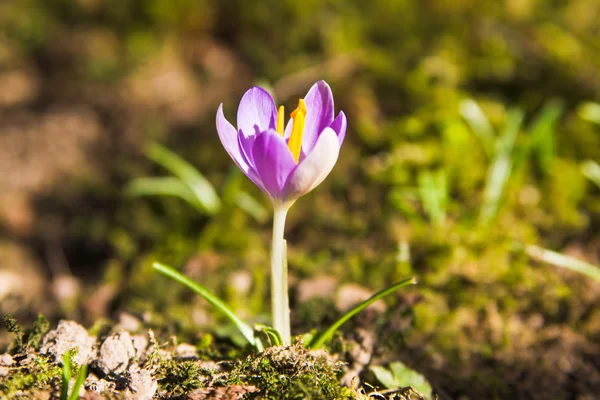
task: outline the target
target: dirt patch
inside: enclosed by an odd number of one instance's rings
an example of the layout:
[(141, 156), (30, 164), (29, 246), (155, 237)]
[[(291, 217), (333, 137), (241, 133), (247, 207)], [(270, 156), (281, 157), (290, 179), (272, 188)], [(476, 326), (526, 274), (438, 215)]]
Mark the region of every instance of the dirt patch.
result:
[(89, 372), (79, 393), (84, 399), (187, 399), (192, 400), (227, 399), (353, 399), (366, 398), (362, 393), (344, 386), (339, 381), (346, 366), (324, 351), (312, 351), (305, 348), (301, 342), (289, 347), (271, 347), (258, 354), (253, 353), (230, 360), (202, 360), (196, 346), (186, 343), (175, 344), (174, 338), (160, 345), (151, 330), (145, 335), (132, 335), (125, 331), (114, 332), (96, 337), (90, 334), (80, 325), (72, 321), (61, 321), (56, 328), (43, 335), (40, 327), (24, 332), (9, 317), (4, 321), (17, 338), (7, 353), (0, 357), (0, 390), (7, 399), (56, 398), (61, 392), (64, 364), (67, 356), (73, 364), (72, 377), (85, 365), (89, 365)]

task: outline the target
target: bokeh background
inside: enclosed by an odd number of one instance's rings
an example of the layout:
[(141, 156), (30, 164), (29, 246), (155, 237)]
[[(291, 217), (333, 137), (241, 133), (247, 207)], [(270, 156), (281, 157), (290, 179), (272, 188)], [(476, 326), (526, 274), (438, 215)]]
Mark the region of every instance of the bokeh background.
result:
[[(200, 341), (204, 332), (235, 341), (230, 328), (200, 299), (152, 271), (151, 261), (168, 262), (221, 295), (249, 320), (268, 321), (269, 201), (235, 167), (219, 143), (214, 123), (217, 106), (223, 101), (226, 115), (233, 121), (241, 94), (252, 85), (266, 86), (289, 111), (316, 80), (325, 79), (333, 89), (337, 109), (346, 112), (350, 127), (337, 165), (328, 180), (292, 208), (287, 227), (294, 330), (299, 333), (334, 320), (346, 306), (393, 281), (415, 274), (421, 282), (347, 325), (342, 335), (367, 349), (374, 365), (400, 360), (424, 374), (444, 399), (593, 399), (600, 391), (600, 283), (565, 268), (579, 261), (600, 265), (600, 105), (600, 1), (596, 0), (420, 0), (378, 0), (374, 1), (314, 0), (2, 0), (0, 4), (0, 310), (27, 322), (41, 312), (53, 321), (69, 317), (92, 327), (114, 320)], [(213, 187), (221, 204), (211, 208), (179, 190), (168, 150), (192, 164)], [(184, 197), (144, 195), (171, 189)]]

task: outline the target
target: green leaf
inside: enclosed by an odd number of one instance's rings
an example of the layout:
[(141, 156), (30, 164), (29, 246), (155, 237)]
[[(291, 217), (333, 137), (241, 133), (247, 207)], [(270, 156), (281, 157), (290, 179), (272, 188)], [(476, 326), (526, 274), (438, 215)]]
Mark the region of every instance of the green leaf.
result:
[(155, 142), (151, 142), (146, 151), (146, 155), (151, 159), (172, 173), (188, 185), (201, 205), (207, 213), (214, 214), (220, 210), (221, 206), (221, 202), (215, 190), (208, 180), (196, 169), (190, 164), (174, 153)]
[(341, 317), (326, 330), (321, 333), (315, 335), (312, 340), (308, 343), (307, 347), (315, 349), (319, 348), (332, 337), (335, 332), (346, 322), (374, 302), (392, 293), (398, 289), (404, 286), (417, 283), (416, 278), (409, 278), (396, 283), (376, 293), (366, 300), (357, 305)]
[(409, 368), (402, 363), (398, 361), (390, 364), (390, 367), (396, 379), (402, 382), (406, 382), (406, 386), (411, 386), (419, 392), (427, 395), (431, 394), (432, 390), (431, 386), (428, 382), (423, 375)]
[(370, 369), (378, 380), (382, 384), (387, 388), (395, 388), (403, 386), (397, 383), (391, 371), (381, 366), (372, 366), (368, 369)]
[(424, 376), (417, 372), (409, 368), (401, 362), (397, 361), (390, 364), (389, 370), (380, 366), (369, 367), (376, 377), (385, 387), (390, 389), (399, 388), (410, 386), (418, 392), (426, 396), (430, 396), (432, 390), (431, 386)]
[(192, 290), (201, 296), (213, 306), (219, 310), (232, 322), (251, 345), (255, 347), (258, 351), (262, 351), (263, 347), (261, 341), (255, 337), (253, 329), (239, 318), (224, 302), (204, 287), (181, 274), (174, 269), (159, 262), (154, 262), (152, 267), (164, 275), (171, 278)]

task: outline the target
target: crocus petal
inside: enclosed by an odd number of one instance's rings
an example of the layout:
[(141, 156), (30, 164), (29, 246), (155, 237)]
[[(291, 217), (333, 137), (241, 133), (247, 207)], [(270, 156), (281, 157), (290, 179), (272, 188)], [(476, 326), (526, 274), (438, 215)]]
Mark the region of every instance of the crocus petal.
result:
[(216, 120), (217, 129), (219, 137), (224, 148), (236, 164), (244, 173), (250, 179), (259, 187), (264, 190), (264, 186), (260, 178), (248, 161), (248, 158), (242, 153), (238, 139), (238, 134), (233, 126), (228, 122), (224, 116), (221, 103), (218, 110)]
[(304, 152), (308, 154), (315, 144), (319, 136), (332, 122), (334, 118), (334, 104), (332, 92), (328, 84), (324, 81), (319, 81), (311, 87), (304, 99), (307, 108), (307, 112), (305, 121), (302, 145)]
[(245, 93), (240, 102), (237, 115), (237, 128), (242, 131), (243, 135), (247, 137), (267, 130), (276, 128), (277, 110), (274, 101), (267, 91), (259, 87), (253, 87)]
[(231, 123), (228, 122), (223, 113), (223, 105), (221, 104), (218, 109), (216, 119), (216, 124), (219, 137), (223, 146), (227, 152), (244, 173), (246, 173), (248, 169), (248, 164), (244, 159), (240, 152), (238, 141), (238, 133)]
[(240, 149), (240, 152), (246, 163), (252, 166), (254, 165), (253, 158), (252, 149), (255, 141), (258, 135), (245, 136), (241, 133), (241, 129), (238, 135), (238, 141)]
[(263, 184), (263, 188), (269, 195), (272, 199), (281, 199), (282, 190), (290, 173), (296, 166), (295, 160), (290, 152), (284, 139), (274, 130), (267, 130), (256, 137), (252, 150), (254, 167)]
[(345, 115), (343, 111), (340, 112), (336, 118), (329, 127), (336, 132), (340, 146), (342, 145), (345, 137), (347, 125), (347, 120)]
[(333, 168), (338, 158), (340, 148), (338, 137), (334, 131), (330, 128), (326, 128), (321, 134), (312, 150), (297, 166), (289, 176), (284, 189), (282, 198), (284, 202), (293, 200), (311, 191), (317, 186), (326, 178)]
[(239, 150), (242, 157), (245, 163), (248, 164), (248, 170), (244, 171), (248, 178), (253, 181), (256, 185), (264, 191), (265, 189), (261, 179), (255, 169), (253, 163), (252, 146), (257, 136), (258, 135), (253, 135), (246, 138), (240, 133), (238, 136), (238, 140)]

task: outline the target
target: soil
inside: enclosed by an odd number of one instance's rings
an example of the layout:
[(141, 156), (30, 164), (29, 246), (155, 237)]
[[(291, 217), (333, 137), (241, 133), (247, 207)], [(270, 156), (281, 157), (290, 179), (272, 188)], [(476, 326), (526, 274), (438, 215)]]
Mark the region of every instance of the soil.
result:
[[(133, 399), (140, 400), (163, 399), (207, 400), (262, 399), (368, 399), (364, 389), (351, 389), (342, 386), (339, 377), (352, 372), (347, 363), (336, 360), (326, 352), (305, 349), (301, 341), (289, 347), (272, 346), (260, 353), (239, 353), (237, 359), (208, 359), (197, 346), (185, 343), (177, 343), (175, 337), (160, 345), (151, 330), (144, 334), (131, 334), (126, 331), (106, 332), (97, 336), (90, 335), (82, 326), (73, 321), (62, 320), (55, 329), (42, 333), (48, 326), (43, 318), (39, 318), (35, 326), (25, 333), (12, 320), (5, 318), (5, 324), (17, 336), (9, 352), (0, 356), (0, 388), (5, 399), (52, 399), (60, 397), (63, 381), (62, 375), (66, 357), (74, 364), (73, 376), (85, 365), (89, 365), (89, 372), (79, 391), (80, 398), (89, 400), (102, 399)], [(389, 397), (370, 390), (372, 396)], [(76, 378), (72, 377), (71, 389)]]

